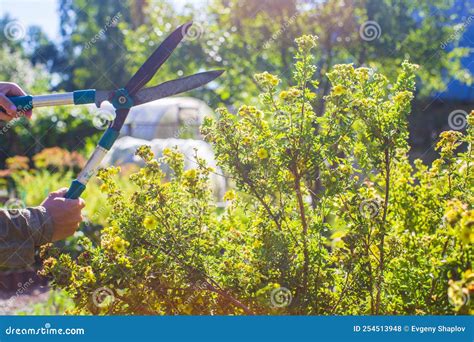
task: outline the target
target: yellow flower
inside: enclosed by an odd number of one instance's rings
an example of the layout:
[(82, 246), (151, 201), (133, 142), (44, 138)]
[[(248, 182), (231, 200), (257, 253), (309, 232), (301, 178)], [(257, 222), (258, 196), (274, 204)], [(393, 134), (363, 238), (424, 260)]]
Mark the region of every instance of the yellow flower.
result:
[(257, 107), (244, 105), (239, 108), (238, 113), (241, 117), (249, 117), (261, 119), (264, 116), (262, 111), (261, 111), (256, 108)]
[(459, 142), (462, 137), (463, 136), (461, 132), (457, 131), (451, 131), (453, 130), (449, 131), (445, 131), (440, 134), (440, 140), (437, 144), (436, 149), (441, 149), (443, 153), (444, 152), (452, 152), (457, 148), (460, 143), (461, 142)]
[(115, 238), (114, 236), (113, 244), (114, 250), (119, 253), (124, 252), (129, 245), (129, 242), (125, 240), (118, 236), (116, 236)]
[(154, 156), (152, 150), (151, 152), (151, 147), (146, 145), (142, 145), (137, 149), (136, 154), (137, 155), (142, 158), (145, 162), (148, 162), (152, 160)]
[(143, 221), (143, 226), (148, 229), (152, 229), (156, 227), (157, 223), (157, 221), (155, 217), (151, 216), (147, 216)]
[(126, 249), (130, 244), (130, 243), (119, 236), (115, 236), (111, 235), (109, 231), (102, 236), (101, 241), (101, 247), (106, 250), (110, 252), (122, 253), (126, 251)]
[(333, 94), (337, 96), (343, 95), (346, 91), (346, 88), (341, 85), (336, 85), (333, 89)]
[(251, 137), (245, 137), (242, 139), (242, 143), (245, 145), (249, 145), (252, 141), (253, 140), (249, 138)]
[(197, 170), (195, 169), (189, 169), (183, 173), (184, 178), (191, 180), (195, 179), (197, 176)]
[(301, 94), (301, 90), (295, 87), (291, 87), (293, 88), (288, 89), (288, 91), (283, 91), (279, 94), (279, 98), (284, 101), (291, 102), (292, 102), (298, 98)]
[(228, 190), (230, 191), (227, 191), (224, 195), (223, 199), (226, 201), (231, 201), (235, 199), (236, 195), (234, 191), (232, 190)]
[(312, 48), (316, 47), (317, 43), (318, 37), (314, 35), (304, 35), (300, 37), (295, 39), (295, 41), (298, 46), (299, 50), (303, 51), (304, 52), (309, 52)]
[(463, 243), (467, 244), (474, 243), (474, 210), (469, 210), (462, 213), (462, 217), (460, 223), (461, 228), (460, 233), (460, 237), (463, 242)]
[(109, 190), (109, 186), (105, 183), (103, 183), (100, 187), (100, 191), (103, 192), (107, 192)]
[(285, 172), (284, 170), (284, 177), (286, 181), (291, 182), (295, 180), (294, 176), (290, 171), (286, 170)]
[(367, 80), (369, 78), (369, 74), (370, 70), (369, 69), (364, 67), (360, 67), (355, 70), (355, 74), (362, 80)]
[(460, 233), (460, 237), (461, 241), (465, 244), (469, 244), (474, 243), (474, 231), (467, 226), (464, 226), (461, 231)]
[(474, 127), (474, 111), (473, 109), (467, 117), (467, 123), (470, 125), (468, 126)]
[(297, 97), (301, 95), (301, 90), (295, 87), (293, 87), (288, 90), (290, 96), (293, 97)]
[(263, 148), (260, 148), (257, 152), (257, 154), (258, 158), (264, 160), (262, 159), (267, 159), (269, 155), (267, 150)]
[(411, 99), (413, 96), (411, 92), (407, 91), (403, 91), (401, 92), (397, 92), (393, 99), (395, 103), (403, 103), (403, 102), (411, 100)]
[(80, 270), (80, 274), (85, 278), (83, 279), (87, 282), (95, 282), (96, 280), (96, 278), (91, 267), (89, 266), (85, 266), (87, 267), (81, 267)]
[(52, 257), (48, 257), (43, 263), (43, 267), (50, 270), (54, 268), (57, 264), (57, 259), (56, 259)]
[(286, 100), (287, 99), (289, 94), (288, 91), (283, 91), (279, 94), (279, 98), (283, 100)]
[(265, 71), (265, 72), (258, 74), (257, 73), (254, 77), (257, 83), (264, 88), (268, 89), (276, 87), (279, 83), (280, 81), (277, 76), (271, 74)]
[(451, 224), (455, 224), (458, 220), (460, 216), (458, 212), (452, 208), (445, 213), (445, 217), (448, 223)]

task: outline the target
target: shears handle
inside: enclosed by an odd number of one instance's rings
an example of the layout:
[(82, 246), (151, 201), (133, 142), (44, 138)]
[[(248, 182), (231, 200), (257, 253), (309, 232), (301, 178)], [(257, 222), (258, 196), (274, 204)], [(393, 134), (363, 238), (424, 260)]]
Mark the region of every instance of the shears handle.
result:
[(65, 196), (65, 198), (70, 199), (75, 199), (79, 198), (82, 193), (85, 189), (86, 187), (86, 185), (81, 183), (79, 180), (75, 179), (71, 182), (71, 184)]
[(31, 96), (32, 95), (8, 97), (15, 105), (19, 111), (25, 111), (30, 110), (35, 107), (40, 107), (64, 105), (79, 105), (84, 104), (95, 103), (96, 95), (96, 89), (89, 89), (85, 90), (80, 90), (72, 92), (43, 95)]
[(77, 179), (73, 180), (64, 198), (75, 199), (79, 198), (83, 191), (84, 191), (89, 180), (96, 172), (100, 165), (103, 159), (112, 146), (115, 141), (119, 136), (119, 132), (112, 128), (108, 128), (104, 133), (101, 138), (93, 153), (90, 157), (85, 166), (78, 176)]

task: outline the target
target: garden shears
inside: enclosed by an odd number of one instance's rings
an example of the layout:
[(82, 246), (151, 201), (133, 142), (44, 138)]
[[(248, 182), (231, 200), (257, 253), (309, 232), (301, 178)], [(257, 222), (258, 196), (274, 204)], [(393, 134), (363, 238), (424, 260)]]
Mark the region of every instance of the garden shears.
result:
[(65, 197), (71, 199), (77, 199), (85, 189), (89, 180), (97, 171), (101, 162), (116, 140), (131, 108), (138, 105), (191, 90), (207, 84), (221, 75), (224, 70), (218, 70), (203, 72), (169, 81), (153, 87), (142, 89), (151, 79), (186, 35), (193, 22), (189, 22), (180, 26), (169, 35), (158, 47), (133, 76), (123, 88), (110, 91), (104, 91), (92, 89), (81, 90), (65, 93), (35, 96), (28, 95), (8, 98), (17, 106), (18, 111), (26, 111), (36, 107), (52, 106), (72, 104), (76, 105), (89, 104), (94, 104), (98, 107), (105, 101), (110, 101), (115, 110), (115, 118), (104, 133), (85, 166), (70, 186)]

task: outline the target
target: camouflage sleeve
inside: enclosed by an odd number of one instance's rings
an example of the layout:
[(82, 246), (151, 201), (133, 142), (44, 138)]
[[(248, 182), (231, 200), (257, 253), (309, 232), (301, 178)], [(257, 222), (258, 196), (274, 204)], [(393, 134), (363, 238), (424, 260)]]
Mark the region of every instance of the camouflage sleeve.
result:
[(16, 210), (8, 210), (0, 209), (0, 268), (20, 268), (32, 264), (34, 261), (35, 247), (42, 245), (51, 241), (53, 232), (53, 224), (50, 216), (44, 207), (38, 205), (38, 207)]

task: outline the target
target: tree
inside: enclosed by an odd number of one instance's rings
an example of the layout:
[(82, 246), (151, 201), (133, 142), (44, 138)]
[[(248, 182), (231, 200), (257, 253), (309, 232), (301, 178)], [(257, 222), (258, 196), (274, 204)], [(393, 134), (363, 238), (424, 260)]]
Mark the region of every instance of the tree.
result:
[[(260, 1), (214, 0), (202, 15), (202, 8), (179, 15), (162, 1), (149, 0), (143, 10), (147, 20), (136, 32), (127, 31), (127, 47), (135, 52), (134, 56), (139, 60), (150, 53), (153, 47), (142, 43), (161, 38), (153, 32), (167, 32), (161, 28), (168, 23), (175, 27), (176, 23), (189, 19), (194, 15), (197, 29), (185, 53), (178, 53), (177, 62), (169, 65), (175, 67), (174, 71), (187, 69), (194, 72), (204, 63), (226, 69), (226, 73), (219, 79), (218, 99), (207, 96), (212, 103), (222, 102), (229, 104), (252, 98), (258, 93), (258, 87), (250, 76), (259, 70), (265, 69), (283, 76), (289, 76), (294, 50), (293, 37), (306, 33), (318, 35), (321, 48), (317, 53), (318, 70), (313, 77), (321, 82), (318, 96), (315, 100), (321, 111), (322, 97), (328, 93), (329, 82), (325, 75), (332, 66), (339, 63), (351, 62), (358, 66), (370, 66), (390, 75), (395, 75), (397, 66), (406, 58), (423, 66), (418, 75), (423, 83), (419, 94), (426, 97), (431, 91), (443, 89), (447, 77), (459, 79), (464, 82), (470, 82), (471, 76), (460, 65), (461, 57), (468, 53), (467, 49), (458, 48), (458, 41), (467, 19), (458, 14), (449, 12), (456, 2), (440, 0), (425, 2), (378, 0), (330, 0), (322, 2), (314, 0)], [(469, 13), (470, 4), (461, 0), (466, 8), (464, 13)]]
[(67, 63), (61, 72), (62, 80), (59, 87), (69, 90), (92, 88), (103, 89), (115, 89), (123, 86), (130, 76), (127, 72), (125, 67), (129, 57), (123, 41), (123, 35), (117, 24), (121, 22), (130, 22), (130, 16), (129, 2), (125, 0), (115, 1), (109, 0), (94, 2), (83, 0), (61, 0), (59, 9), (60, 14), (63, 58)]

